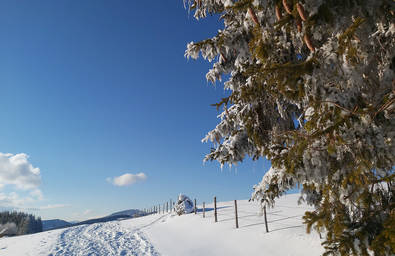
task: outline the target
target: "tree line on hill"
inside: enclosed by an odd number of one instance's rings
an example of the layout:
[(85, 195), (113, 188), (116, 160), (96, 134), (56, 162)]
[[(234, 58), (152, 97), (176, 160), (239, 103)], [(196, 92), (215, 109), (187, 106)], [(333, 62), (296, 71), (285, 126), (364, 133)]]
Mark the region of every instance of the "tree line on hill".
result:
[(33, 215), (21, 212), (14, 212), (6, 211), (4, 212), (0, 212), (0, 237), (6, 235), (19, 235), (30, 234), (40, 232), (42, 232), (42, 222), (41, 218)]

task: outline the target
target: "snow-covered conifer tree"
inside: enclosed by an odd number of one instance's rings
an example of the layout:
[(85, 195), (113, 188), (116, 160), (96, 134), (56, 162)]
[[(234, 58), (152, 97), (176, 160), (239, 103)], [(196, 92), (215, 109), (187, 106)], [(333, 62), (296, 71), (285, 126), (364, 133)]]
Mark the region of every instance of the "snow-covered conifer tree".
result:
[(304, 215), (308, 232), (313, 228), (325, 235), (324, 247), (327, 255), (366, 255), (371, 250), (377, 255), (390, 255), (395, 253), (395, 201), (394, 196), (395, 184), (395, 82), (394, 78), (395, 62), (395, 2), (390, 0), (183, 0), (196, 19), (204, 18), (208, 15), (219, 15), (225, 26), (212, 38), (199, 42), (192, 42), (187, 45), (186, 56), (196, 59), (200, 55), (214, 64), (205, 77), (214, 83), (225, 74), (230, 75), (223, 87), (232, 93), (217, 104), (217, 109), (223, 109), (219, 123), (202, 141), (212, 141), (214, 147), (204, 160), (216, 160), (222, 164), (236, 164), (248, 156), (254, 159), (265, 157), (271, 161), (272, 166), (259, 184), (254, 187), (253, 199), (260, 201), (262, 205), (273, 206), (275, 199), (298, 184), (302, 186), (302, 199), (315, 206), (315, 210)]

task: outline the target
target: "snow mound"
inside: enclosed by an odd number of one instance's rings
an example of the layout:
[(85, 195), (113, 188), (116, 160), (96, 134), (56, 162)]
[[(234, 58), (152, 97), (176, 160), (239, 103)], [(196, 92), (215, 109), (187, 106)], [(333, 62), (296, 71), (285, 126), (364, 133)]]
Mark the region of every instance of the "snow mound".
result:
[(178, 200), (174, 207), (174, 211), (179, 215), (187, 214), (193, 212), (194, 210), (194, 205), (192, 201), (188, 196), (181, 194), (180, 194), (178, 198)]

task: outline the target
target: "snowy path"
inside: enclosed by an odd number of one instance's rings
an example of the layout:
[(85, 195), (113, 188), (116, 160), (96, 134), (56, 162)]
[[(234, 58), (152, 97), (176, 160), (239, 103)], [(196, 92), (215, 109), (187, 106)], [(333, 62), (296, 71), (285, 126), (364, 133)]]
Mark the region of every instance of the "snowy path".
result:
[(84, 225), (65, 229), (60, 235), (58, 239), (48, 255), (54, 256), (67, 255), (79, 255), (83, 256), (90, 255), (138, 255), (157, 256), (159, 254), (145, 237), (140, 228), (133, 230), (126, 230), (116, 221), (113, 222)]

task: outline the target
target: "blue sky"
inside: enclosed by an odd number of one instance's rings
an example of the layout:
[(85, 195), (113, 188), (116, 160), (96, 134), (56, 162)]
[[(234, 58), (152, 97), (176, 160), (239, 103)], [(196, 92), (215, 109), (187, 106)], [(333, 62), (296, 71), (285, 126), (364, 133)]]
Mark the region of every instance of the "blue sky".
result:
[[(211, 65), (203, 60), (194, 61), (183, 58), (187, 42), (203, 40), (216, 34), (217, 29), (222, 27), (216, 16), (198, 22), (185, 10), (182, 1), (73, 0), (65, 1), (42, 0), (34, 1), (1, 0), (0, 6), (0, 115), (2, 122), (0, 129), (0, 151), (3, 155), (0, 165), (0, 206), (30, 210), (45, 219), (56, 218), (71, 220), (102, 216), (118, 210), (148, 207), (176, 197), (181, 192), (201, 201), (210, 201), (215, 194), (219, 200), (248, 199), (253, 185), (258, 183), (270, 165), (262, 160), (256, 162), (248, 161), (231, 169), (227, 168), (221, 170), (218, 163), (202, 163), (204, 154), (209, 152), (211, 145), (201, 143), (201, 139), (217, 124), (217, 110), (209, 105), (218, 101), (227, 94), (219, 83), (215, 86), (207, 83), (205, 75)], [(8, 174), (13, 167), (1, 167), (23, 162), (28, 171), (39, 167), (41, 182), (22, 185)], [(107, 180), (125, 174), (145, 173), (146, 178), (129, 186), (116, 186)], [(21, 168), (16, 164), (15, 168), (25, 175)]]

